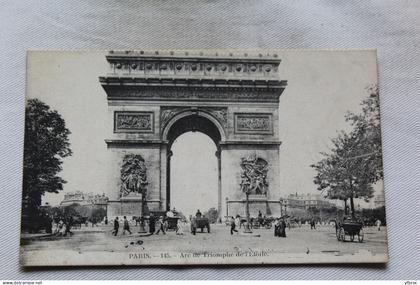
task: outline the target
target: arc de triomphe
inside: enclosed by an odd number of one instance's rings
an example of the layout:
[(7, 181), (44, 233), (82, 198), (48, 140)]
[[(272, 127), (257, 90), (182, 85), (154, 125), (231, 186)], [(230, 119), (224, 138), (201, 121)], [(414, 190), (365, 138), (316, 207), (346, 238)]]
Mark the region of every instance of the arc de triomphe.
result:
[[(122, 190), (125, 179), (131, 175), (129, 170), (125, 175), (123, 169), (130, 169), (126, 158), (137, 159), (146, 174), (143, 181), (147, 190), (146, 203), (150, 211), (167, 211), (171, 206), (170, 173), (171, 147), (175, 139), (183, 133), (191, 131), (199, 131), (209, 136), (217, 146), (218, 172), (218, 209), (221, 218), (227, 215), (244, 215), (245, 194), (241, 190), (241, 183), (247, 183), (255, 190), (250, 196), (250, 207), (251, 215), (255, 216), (259, 210), (266, 215), (280, 215), (280, 189), (279, 180), (280, 144), (278, 126), (279, 115), (278, 110), (280, 96), (284, 90), (287, 82), (280, 79), (279, 68), (281, 61), (276, 54), (231, 54), (179, 52), (158, 52), (129, 51), (125, 52), (109, 52), (106, 57), (109, 67), (107, 75), (100, 78), (100, 82), (107, 95), (108, 103), (108, 123), (113, 127), (106, 142), (110, 155), (110, 160), (107, 186), (115, 196), (111, 198), (108, 208), (108, 216), (125, 215), (139, 215), (141, 206), (141, 194)], [(140, 181), (133, 180), (132, 184)], [(184, 179), (188, 179), (187, 172)]]

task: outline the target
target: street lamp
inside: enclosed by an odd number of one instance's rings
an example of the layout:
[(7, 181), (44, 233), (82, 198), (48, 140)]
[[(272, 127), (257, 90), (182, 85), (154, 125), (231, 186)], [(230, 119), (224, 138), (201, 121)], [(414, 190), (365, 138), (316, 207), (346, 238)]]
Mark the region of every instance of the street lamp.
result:
[(140, 219), (139, 232), (137, 233), (146, 233), (146, 231), (144, 225), (144, 221), (145, 211), (146, 213), (145, 208), (147, 204), (146, 203), (146, 194), (144, 189), (142, 193), (141, 206), (141, 214)]

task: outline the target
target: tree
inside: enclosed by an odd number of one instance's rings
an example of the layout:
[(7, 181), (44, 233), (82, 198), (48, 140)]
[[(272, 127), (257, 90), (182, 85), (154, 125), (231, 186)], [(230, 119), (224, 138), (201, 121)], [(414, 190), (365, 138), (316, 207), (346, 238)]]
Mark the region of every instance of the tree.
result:
[(370, 87), (368, 90), (369, 94), (368, 98), (362, 101), (362, 110), (361, 114), (347, 113), (346, 118), (353, 128), (350, 132), (340, 132), (336, 138), (332, 139), (333, 147), (329, 153), (320, 153), (324, 156), (318, 163), (311, 165), (317, 172), (314, 181), (320, 191), (326, 191), (327, 197), (331, 199), (339, 199), (345, 201), (345, 210), (347, 215), (347, 200), (350, 199), (350, 206), (352, 215), (354, 216), (354, 198), (364, 198), (367, 202), (373, 195), (373, 184), (383, 177), (381, 150), (381, 145), (378, 92), (377, 87)]
[(63, 185), (67, 182), (57, 175), (62, 169), (63, 158), (70, 156), (72, 154), (68, 137), (71, 132), (66, 128), (64, 119), (55, 110), (51, 110), (49, 106), (37, 99), (29, 99), (27, 103), (25, 115), (24, 163), (23, 176), (23, 214), (31, 218), (36, 218), (39, 214), (39, 208), (41, 204), (41, 198), (46, 192), (53, 193), (57, 193), (63, 189)]
[(89, 219), (91, 222), (95, 224), (100, 222), (105, 218), (106, 214), (106, 210), (102, 208), (94, 208), (91, 212)]
[(218, 216), (219, 214), (216, 208), (213, 207), (208, 210), (208, 211), (203, 214), (207, 217), (208, 217), (210, 223), (214, 223), (217, 222)]
[(369, 172), (369, 176), (372, 183), (374, 183), (383, 178), (382, 144), (381, 139), (380, 116), (380, 108), (378, 87), (374, 85), (367, 88), (368, 94), (368, 98), (364, 99), (361, 104), (362, 108), (362, 112), (358, 114), (350, 112), (346, 115), (346, 119), (353, 127), (353, 132), (358, 140), (358, 147), (362, 148), (365, 152), (359, 157), (364, 159), (364, 163), (366, 164), (366, 168)]

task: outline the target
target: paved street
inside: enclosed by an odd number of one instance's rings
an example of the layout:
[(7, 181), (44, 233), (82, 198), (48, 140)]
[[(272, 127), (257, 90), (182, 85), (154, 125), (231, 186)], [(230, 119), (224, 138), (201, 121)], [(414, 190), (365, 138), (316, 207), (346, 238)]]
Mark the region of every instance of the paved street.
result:
[(374, 228), (365, 228), (365, 239), (364, 243), (354, 242), (340, 242), (336, 239), (334, 226), (321, 226), (312, 231), (308, 225), (304, 225), (300, 228), (293, 228), (287, 231), (287, 238), (274, 237), (272, 229), (255, 229), (252, 236), (241, 234), (230, 235), (229, 227), (222, 225), (212, 225), (211, 233), (199, 233), (195, 236), (189, 233), (180, 236), (171, 231), (165, 235), (141, 236), (137, 233), (138, 227), (132, 227), (133, 235), (121, 235), (121, 233), (116, 237), (111, 234), (112, 227), (82, 227), (82, 230), (74, 230), (74, 234), (70, 237), (30, 237), (26, 236), (23, 240), (24, 255), (29, 259), (35, 251), (40, 256), (53, 256), (58, 252), (78, 254), (79, 256), (85, 254), (97, 254), (106, 252), (111, 253), (127, 254), (132, 252), (159, 253), (167, 252), (172, 253), (207, 253), (254, 251), (263, 251), (273, 255), (304, 255), (306, 259), (311, 256), (317, 256), (321, 258), (332, 257), (345, 257), (360, 253), (372, 255), (386, 255), (386, 227), (379, 232)]

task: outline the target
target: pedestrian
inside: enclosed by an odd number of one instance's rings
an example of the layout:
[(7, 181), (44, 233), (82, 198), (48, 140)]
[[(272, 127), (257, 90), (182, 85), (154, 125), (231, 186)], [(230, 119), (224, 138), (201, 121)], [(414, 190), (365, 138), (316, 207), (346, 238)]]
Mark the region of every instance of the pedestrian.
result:
[(70, 217), (66, 219), (65, 225), (66, 227), (65, 235), (66, 237), (67, 233), (70, 235), (74, 234), (70, 231), (73, 224), (73, 218), (71, 215)]
[(164, 235), (166, 234), (165, 232), (164, 223), (163, 216), (160, 216), (160, 217), (157, 223), (157, 228), (158, 228), (155, 234), (158, 235), (161, 230)]
[(51, 234), (52, 234), (52, 220), (48, 214), (47, 214), (45, 219), (45, 223), (46, 233)]
[(274, 221), (273, 225), (274, 227), (274, 235), (275, 237), (279, 237), (279, 229), (280, 219), (278, 218), (277, 217)]
[(263, 226), (263, 219), (261, 211), (259, 209), (258, 214), (258, 223), (260, 227)]
[(105, 225), (108, 225), (108, 219), (109, 218), (105, 217)]
[(127, 216), (124, 216), (123, 221), (123, 233), (121, 234), (125, 235), (125, 232), (128, 231), (131, 236), (132, 232), (130, 230), (129, 222), (128, 221), (126, 217)]
[(313, 229), (316, 229), (315, 220), (313, 217), (310, 222), (311, 227), (311, 231)]
[(180, 218), (179, 220), (178, 218), (177, 223), (176, 234), (179, 235), (183, 235), (183, 223)]
[(287, 226), (285, 221), (283, 220), (285, 219), (280, 219), (279, 224), (279, 232), (278, 236), (281, 237), (286, 237), (286, 226)]
[(379, 219), (377, 219), (377, 221), (375, 223), (377, 227), (378, 231), (380, 231), (381, 224), (381, 220)]
[(150, 234), (154, 234), (155, 232), (155, 227), (156, 221), (153, 213), (150, 213), (149, 220), (149, 232)]
[(196, 217), (193, 217), (190, 219), (191, 223), (191, 233), (194, 235), (196, 235), (197, 225)]
[(57, 230), (56, 235), (59, 236), (63, 236), (65, 234), (66, 230), (65, 223), (64, 225), (63, 219), (60, 219), (57, 225)]
[(231, 217), (230, 226), (231, 224), (231, 228), (230, 231), (232, 236), (234, 231), (235, 232), (238, 234), (238, 230), (236, 230), (236, 223), (234, 217)]
[(240, 217), (241, 216), (237, 215), (236, 216), (235, 223), (237, 228), (238, 227), (240, 229), (242, 224), (241, 221)]
[(114, 229), (112, 233), (114, 236), (117, 236), (119, 228), (119, 224), (118, 217), (116, 217), (114, 221)]

